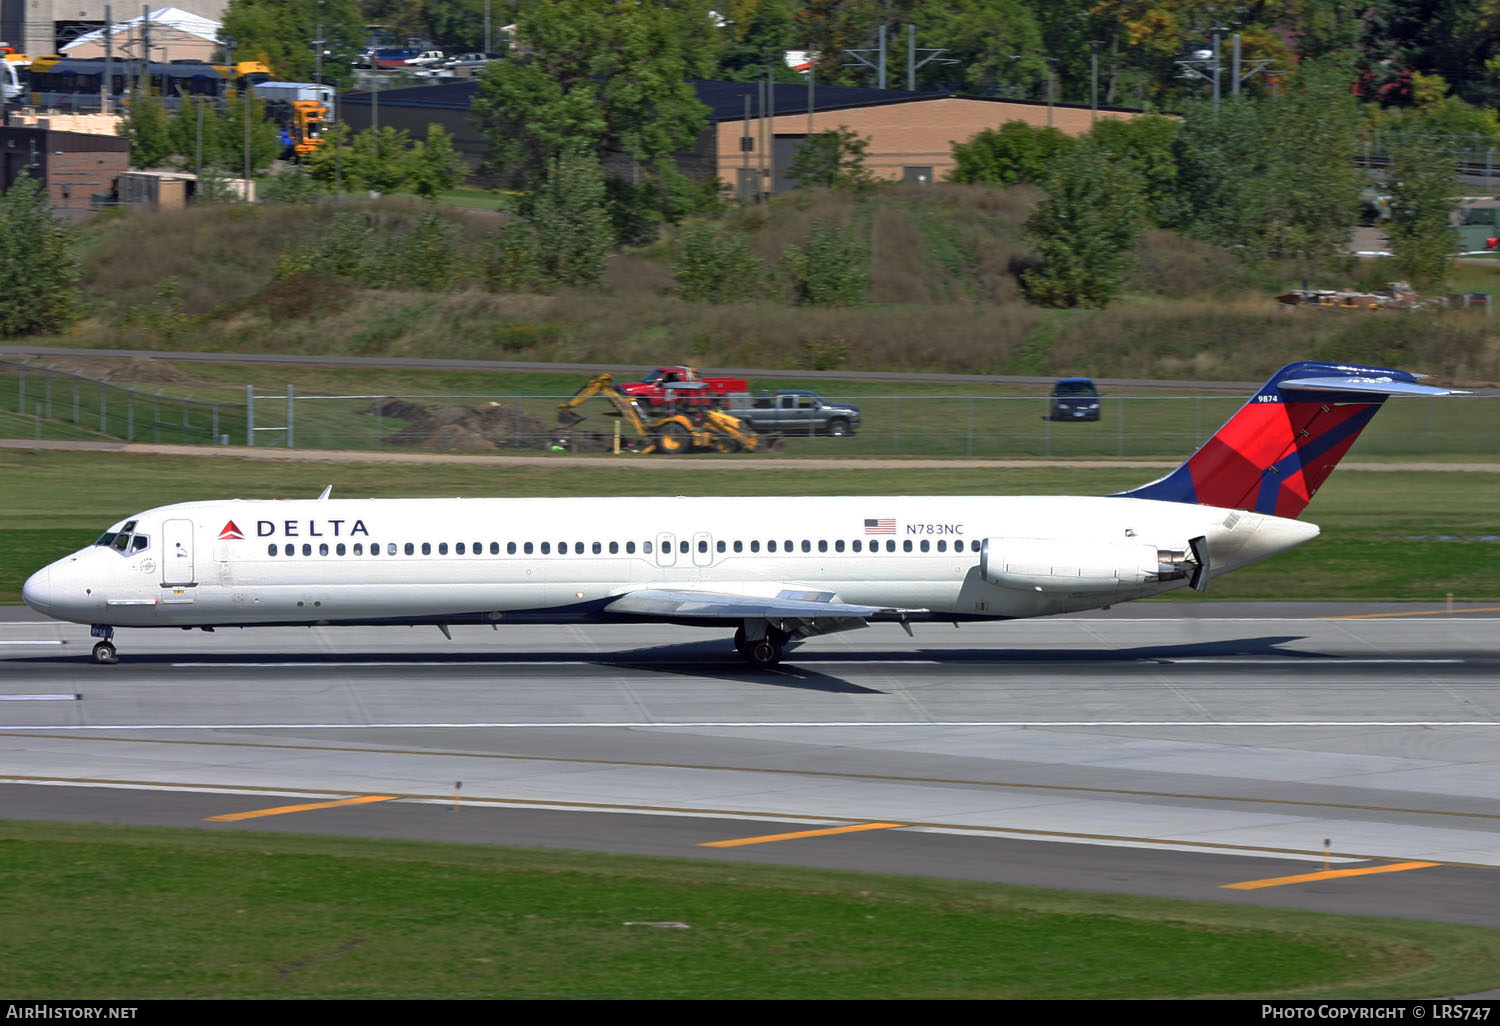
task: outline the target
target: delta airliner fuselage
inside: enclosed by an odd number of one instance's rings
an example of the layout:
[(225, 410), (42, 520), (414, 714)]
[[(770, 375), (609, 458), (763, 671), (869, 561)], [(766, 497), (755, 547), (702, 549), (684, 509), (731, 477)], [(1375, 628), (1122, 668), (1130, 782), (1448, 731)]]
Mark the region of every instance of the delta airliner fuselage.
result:
[(1189, 539), (1207, 538), (1215, 575), (1275, 554), (1315, 536), (1318, 528), (1297, 521), (1211, 507), (1107, 497), (678, 498), (592, 499), (395, 499), (193, 502), (149, 510), (111, 528), (94, 545), (52, 565), (26, 583), (26, 602), (55, 617), (119, 627), (364, 623), (558, 622), (652, 618), (711, 625), (732, 618), (682, 602), (648, 611), (620, 601), (645, 590), (821, 602), (821, 616), (838, 619), (841, 605), (876, 607), (866, 619), (942, 620), (1025, 617), (1094, 607), (1185, 586), (1195, 566)]
[(1450, 395), (1391, 369), (1300, 362), (1282, 369), (1183, 466), (1155, 482), (1113, 497), (943, 497), (343, 499), (203, 501), (153, 508), (122, 521), (86, 548), (35, 573), (22, 588), (26, 604), (48, 615), (93, 626), (96, 661), (115, 662), (115, 628), (354, 624), (480, 624), (649, 621), (734, 628), (736, 648), (755, 666), (773, 666), (789, 641), (876, 623), (1020, 618), (1094, 608), (1187, 586), (1205, 591), (1211, 578), (1290, 549), (1318, 535), (1318, 528), (1295, 519), (1387, 395)]

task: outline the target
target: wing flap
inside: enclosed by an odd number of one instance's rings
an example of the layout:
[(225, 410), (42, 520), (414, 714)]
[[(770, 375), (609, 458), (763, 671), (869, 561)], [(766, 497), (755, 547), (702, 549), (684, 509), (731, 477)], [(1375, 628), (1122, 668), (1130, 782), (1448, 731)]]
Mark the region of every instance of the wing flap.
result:
[(633, 591), (616, 598), (604, 608), (611, 613), (678, 619), (689, 618), (736, 620), (750, 618), (777, 619), (796, 619), (833, 618), (862, 620), (881, 614), (896, 614), (922, 611), (852, 604), (839, 601), (834, 593), (783, 588), (775, 597), (757, 596), (720, 592), (652, 588)]

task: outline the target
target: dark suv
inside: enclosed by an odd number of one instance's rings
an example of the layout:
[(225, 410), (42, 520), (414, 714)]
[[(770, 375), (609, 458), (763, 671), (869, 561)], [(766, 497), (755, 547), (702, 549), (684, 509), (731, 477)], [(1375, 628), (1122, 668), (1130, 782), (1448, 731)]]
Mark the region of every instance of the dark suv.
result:
[(1048, 418), (1053, 421), (1098, 421), (1100, 417), (1100, 393), (1089, 378), (1060, 378), (1051, 393)]

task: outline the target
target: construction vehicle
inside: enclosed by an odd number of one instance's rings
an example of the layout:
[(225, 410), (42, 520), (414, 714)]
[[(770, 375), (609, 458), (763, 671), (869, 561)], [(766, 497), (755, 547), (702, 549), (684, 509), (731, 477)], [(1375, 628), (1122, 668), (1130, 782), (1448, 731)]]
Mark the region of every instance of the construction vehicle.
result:
[(613, 407), (612, 414), (634, 433), (634, 451), (642, 453), (658, 452), (674, 454), (700, 450), (728, 453), (757, 450), (766, 445), (766, 440), (746, 427), (733, 415), (717, 409), (694, 408), (685, 412), (649, 411), (642, 402), (624, 393), (615, 385), (611, 373), (601, 373), (584, 385), (577, 394), (558, 406), (558, 422), (568, 428), (586, 419), (574, 410), (594, 396), (607, 400)]

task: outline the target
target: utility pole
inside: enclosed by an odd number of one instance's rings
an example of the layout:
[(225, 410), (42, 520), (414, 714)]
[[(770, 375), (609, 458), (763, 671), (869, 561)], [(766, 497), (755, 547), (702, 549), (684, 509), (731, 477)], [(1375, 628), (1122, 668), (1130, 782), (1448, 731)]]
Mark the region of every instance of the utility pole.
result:
[(767, 165), (768, 169), (766, 184), (766, 189), (768, 198), (774, 191), (775, 185), (775, 156), (774, 152), (775, 140), (775, 119), (774, 76), (776, 64), (774, 60), (768, 65), (767, 90), (769, 120), (768, 125)]
[(112, 90), (113, 80), (112, 75), (113, 53), (112, 39), (113, 33), (111, 5), (105, 4), (105, 47), (106, 51), (103, 81), (101, 89), (101, 111), (106, 114), (111, 113)]
[(1220, 29), (1215, 27), (1212, 37), (1212, 106), (1216, 115), (1219, 109), (1221, 92), (1220, 79)]
[(1098, 46), (1102, 44), (1104, 40), (1088, 40), (1091, 50), (1091, 126), (1097, 121), (1098, 107)]

